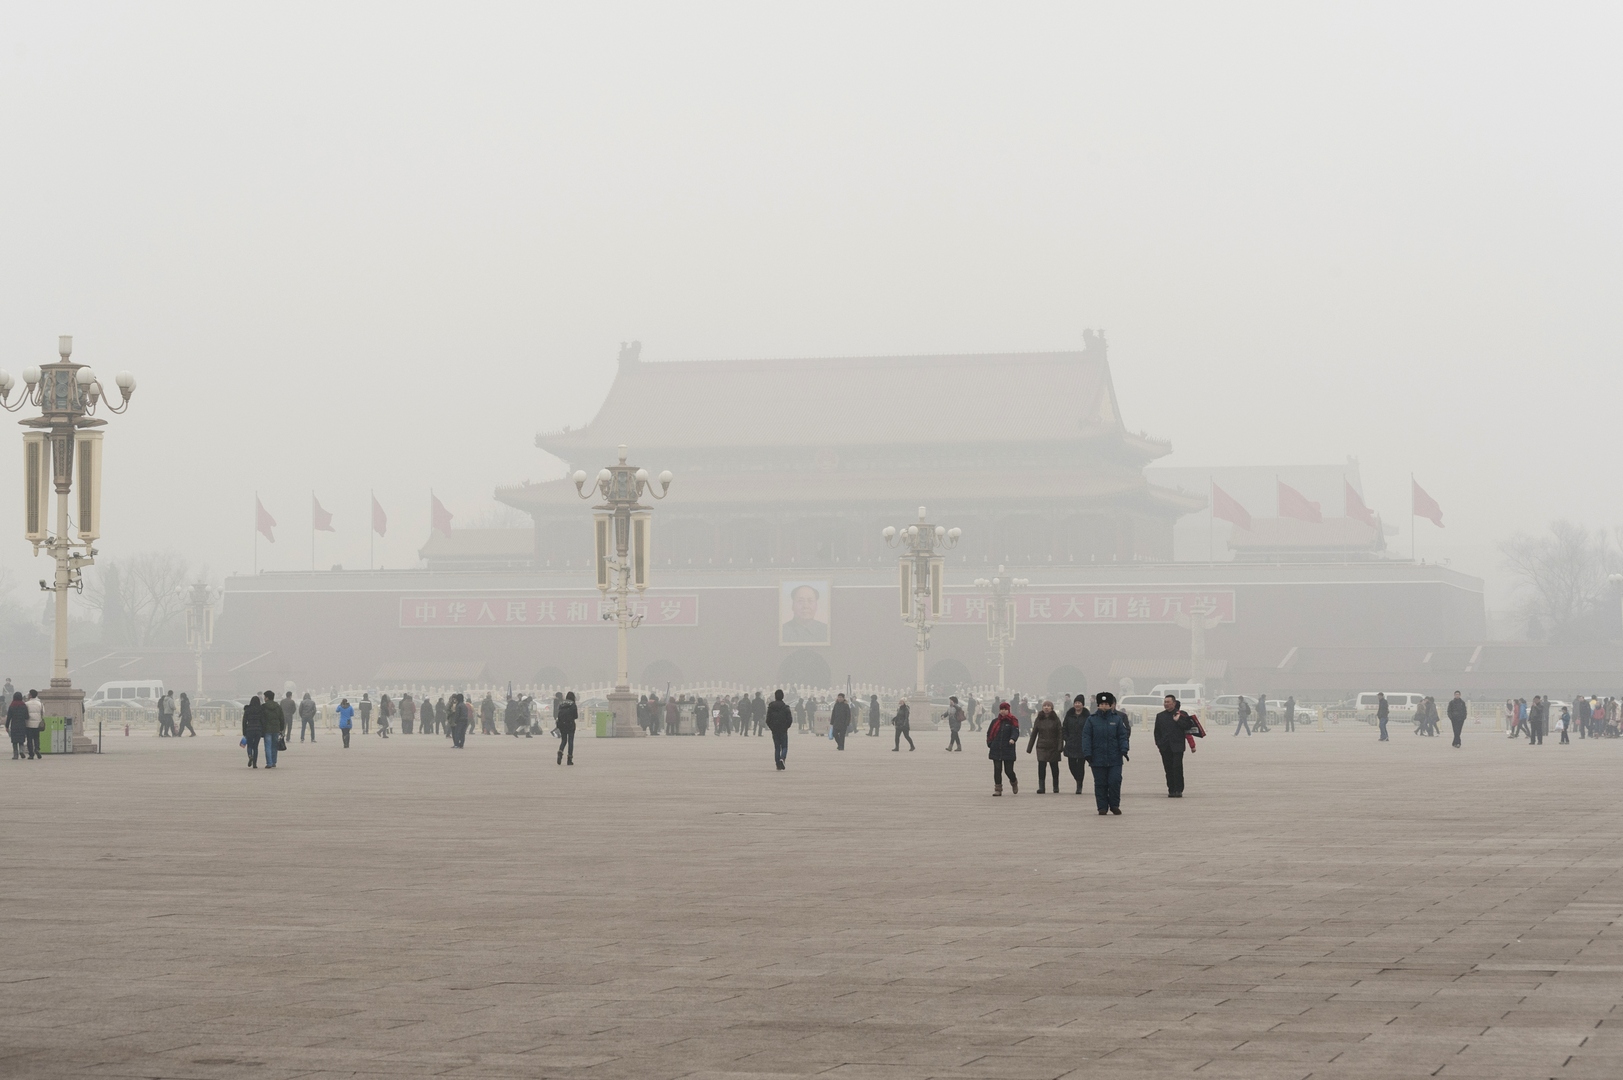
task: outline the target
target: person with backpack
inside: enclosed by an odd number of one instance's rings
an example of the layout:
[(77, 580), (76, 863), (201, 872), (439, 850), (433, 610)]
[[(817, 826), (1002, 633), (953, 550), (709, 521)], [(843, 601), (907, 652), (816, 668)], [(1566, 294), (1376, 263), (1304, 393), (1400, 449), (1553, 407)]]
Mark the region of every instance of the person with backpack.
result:
[(1247, 736), (1251, 736), (1252, 732), (1249, 722), (1251, 707), (1245, 696), (1239, 695), (1237, 702), (1237, 716), (1234, 736), (1238, 736), (1243, 728)]
[(1124, 763), (1129, 760), (1130, 726), (1124, 716), (1116, 710), (1114, 694), (1102, 692), (1095, 696), (1096, 711), (1084, 722), (1081, 738), (1081, 748), (1092, 769), (1095, 782), (1095, 794), (1098, 813), (1120, 815), (1120, 795)]
[(572, 766), (573, 749), (578, 717), (578, 710), (574, 691), (569, 691), (555, 709), (554, 720), (560, 739), (557, 755), (558, 764), (564, 764), (566, 752), (568, 756), (567, 764)]
[(986, 739), (994, 776), (994, 796), (1002, 796), (1002, 778), (1007, 777), (1013, 795), (1018, 795), (1018, 783), (1013, 767), (1018, 753), (1019, 723), (1012, 711), (1010, 703), (1006, 701), (1000, 704), (999, 713), (987, 728)]
[(338, 708), (338, 718), (343, 748), (348, 749), (350, 744), (350, 737), (355, 711), (346, 698), (342, 698)]

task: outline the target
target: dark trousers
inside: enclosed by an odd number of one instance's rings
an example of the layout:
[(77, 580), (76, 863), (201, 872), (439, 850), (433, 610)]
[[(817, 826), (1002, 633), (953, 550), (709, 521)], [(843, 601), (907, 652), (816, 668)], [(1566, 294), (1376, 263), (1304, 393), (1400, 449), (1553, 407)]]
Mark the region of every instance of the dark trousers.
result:
[(956, 749), (961, 751), (962, 747), (960, 739), (960, 733), (958, 728), (951, 729), (948, 750)]
[(846, 727), (836, 726), (833, 732), (833, 736), (837, 746), (837, 749), (842, 750), (844, 749), (847, 732)]
[(1045, 782), (1051, 771), (1052, 775), (1054, 792), (1059, 793), (1059, 764), (1058, 760), (1050, 761), (1039, 759), (1038, 763), (1039, 771), (1039, 782), (1038, 793), (1045, 793)]
[(1183, 764), (1184, 754), (1181, 746), (1175, 750), (1160, 750), (1165, 772), (1169, 794), (1176, 794), (1181, 795), (1184, 789), (1184, 783)]
[(1568, 729), (1564, 727), (1561, 729), (1559, 742), (1562, 744), (1567, 744), (1570, 742)]
[(370, 730), (370, 715), (364, 712), (361, 717), (361, 730), (362, 734), (368, 734)]
[(1453, 746), (1457, 747), (1461, 746), (1461, 739), (1464, 721), (1464, 718), (1456, 720), (1451, 720), (1451, 724), (1453, 731)]
[(1380, 734), (1378, 741), (1388, 741), (1387, 725), (1388, 721), (1386, 717), (1380, 717), (1378, 720)]
[(788, 732), (773, 731), (772, 735), (775, 765), (780, 769), (785, 767), (788, 748)]
[(246, 748), (249, 767), (257, 767), (259, 745), (261, 740), (261, 736), (255, 736), (248, 739)]
[(14, 759), (25, 756), (26, 742), (26, 735), (24, 731), (20, 730), (10, 734), (13, 747), (13, 753)]
[(566, 756), (572, 762), (573, 748), (576, 729), (572, 726), (568, 728), (560, 730), (558, 753), (560, 757)]
[(304, 734), (306, 729), (308, 729), (311, 743), (315, 741), (316, 734), (314, 718), (310, 718), (306, 719), (301, 717), (300, 732), (300, 742), (304, 742)]
[(1018, 785), (1013, 767), (1015, 762), (995, 759), (992, 762), (995, 788), (1001, 791), (1002, 779), (1006, 774), (1012, 789)]
[(1081, 757), (1071, 757), (1067, 759), (1071, 773), (1076, 783), (1076, 793), (1082, 793), (1086, 774), (1086, 762)]
[(1111, 766), (1091, 766), (1095, 782), (1096, 805), (1099, 810), (1119, 809), (1123, 766), (1119, 763)]
[(26, 733), (26, 755), (30, 758), (40, 758), (40, 728), (27, 728)]
[(413, 720), (410, 718), (403, 717), (401, 721), (401, 730), (402, 734), (413, 734)]
[(351, 729), (347, 728), (341, 728), (340, 730), (342, 742), (344, 748), (349, 748)]
[(194, 738), (197, 735), (191, 718), (187, 717), (181, 720), (175, 731), (175, 735), (178, 737), (188, 730)]
[(899, 750), (900, 741), (905, 737), (909, 743), (910, 749), (914, 749), (914, 744), (911, 738), (909, 729), (897, 727), (896, 730), (894, 749)]
[(1285, 716), (1284, 727), (1287, 732), (1293, 731), (1295, 725), (1294, 714), (1288, 712)]
[(451, 730), (453, 745), (458, 748), (464, 747), (467, 726), (462, 724), (457, 724)]

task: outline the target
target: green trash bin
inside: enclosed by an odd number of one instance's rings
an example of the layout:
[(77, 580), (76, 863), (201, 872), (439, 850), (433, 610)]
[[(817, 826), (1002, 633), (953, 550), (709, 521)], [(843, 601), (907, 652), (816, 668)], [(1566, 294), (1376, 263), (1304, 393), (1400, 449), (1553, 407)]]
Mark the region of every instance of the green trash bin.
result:
[(71, 746), (71, 738), (66, 734), (65, 717), (43, 717), (40, 732), (40, 754), (68, 752)]
[(600, 738), (612, 737), (613, 715), (612, 711), (604, 709), (595, 710), (595, 737)]

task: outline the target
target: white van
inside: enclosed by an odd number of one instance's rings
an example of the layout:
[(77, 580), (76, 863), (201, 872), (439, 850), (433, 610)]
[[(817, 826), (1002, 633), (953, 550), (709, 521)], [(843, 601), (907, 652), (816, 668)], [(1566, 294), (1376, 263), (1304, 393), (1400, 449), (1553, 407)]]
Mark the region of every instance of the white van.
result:
[(1205, 705), (1206, 685), (1199, 683), (1173, 683), (1169, 684), (1159, 684), (1151, 688), (1151, 694), (1159, 700), (1169, 694), (1176, 697), (1186, 711), (1197, 711)]
[[(1389, 709), (1389, 715), (1395, 718), (1400, 711), (1412, 712), (1424, 699), (1426, 695), (1418, 692), (1384, 692)], [(1360, 692), (1355, 699), (1356, 709), (1362, 713), (1374, 714), (1377, 709), (1378, 692)]]
[(87, 707), (99, 705), (128, 704), (156, 707), (157, 699), (164, 695), (165, 689), (161, 680), (130, 680), (103, 683), (86, 703)]

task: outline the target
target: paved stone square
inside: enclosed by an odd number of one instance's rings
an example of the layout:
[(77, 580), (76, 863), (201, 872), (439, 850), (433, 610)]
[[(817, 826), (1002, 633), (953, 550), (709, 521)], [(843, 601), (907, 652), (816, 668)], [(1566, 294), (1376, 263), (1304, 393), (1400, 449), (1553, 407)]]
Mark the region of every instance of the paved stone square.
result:
[(1022, 794), (993, 800), (981, 737), (970, 733), (964, 754), (944, 754), (945, 733), (920, 732), (914, 754), (859, 735), (843, 755), (820, 737), (793, 735), (788, 772), (773, 771), (768, 738), (581, 739), (574, 768), (554, 766), (550, 741), (472, 735), (464, 752), (431, 735), (293, 745), (276, 771), (247, 771), (232, 737), (110, 738), (104, 756), (0, 763), (0, 904), (0, 1077), (371, 1077), (748, 1078), (1353, 1077), (1623, 1077), (1623, 813), (1619, 741), (1535, 747), (1472, 729), (1462, 752), (1398, 726), (1385, 746), (1363, 725), (1337, 729), (1236, 738), (1217, 730), (1188, 762), (1189, 797), (1168, 801), (1146, 733), (1127, 770), (1122, 818), (1097, 818), (1091, 795), (1037, 796), (1033, 761), (1021, 755)]

